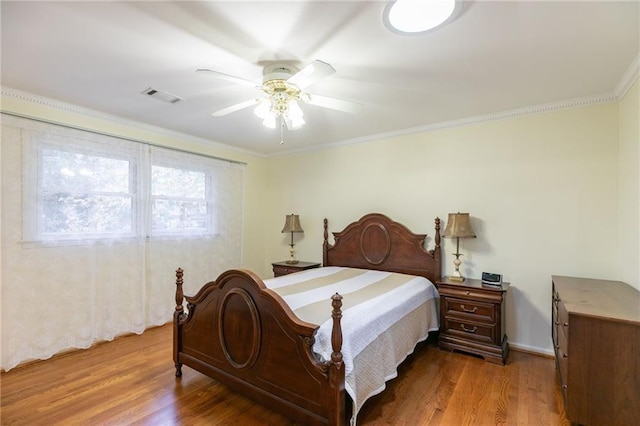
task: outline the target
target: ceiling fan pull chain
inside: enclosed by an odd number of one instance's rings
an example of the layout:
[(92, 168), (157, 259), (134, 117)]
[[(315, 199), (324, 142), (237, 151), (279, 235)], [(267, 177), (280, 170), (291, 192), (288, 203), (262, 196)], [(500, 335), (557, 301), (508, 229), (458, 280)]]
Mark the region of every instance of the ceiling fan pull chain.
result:
[(284, 128), (285, 124), (282, 115), (280, 115), (280, 134), (281, 138), (280, 145), (283, 145), (284, 143)]

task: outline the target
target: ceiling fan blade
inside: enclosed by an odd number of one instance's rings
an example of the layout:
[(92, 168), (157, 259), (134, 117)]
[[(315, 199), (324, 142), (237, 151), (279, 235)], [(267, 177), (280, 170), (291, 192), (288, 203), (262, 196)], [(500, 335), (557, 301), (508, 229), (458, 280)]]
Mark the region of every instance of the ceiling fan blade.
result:
[(260, 88), (261, 85), (251, 81), (245, 79), (216, 71), (209, 69), (205, 69), (203, 68), (195, 70), (198, 72), (206, 72), (211, 73), (215, 76), (222, 79), (250, 87), (256, 88)]
[(237, 111), (250, 107), (259, 103), (259, 99), (256, 98), (233, 105), (217, 111), (210, 114), (215, 117), (219, 117), (224, 116)]
[(309, 98), (306, 103), (313, 105), (350, 113), (354, 114), (359, 113), (362, 109), (362, 104), (356, 102), (350, 101), (329, 97), (313, 94), (308, 94)]
[(329, 64), (319, 60), (316, 60), (303, 68), (287, 80), (287, 82), (296, 85), (298, 88), (303, 89), (328, 76), (336, 72), (334, 68)]

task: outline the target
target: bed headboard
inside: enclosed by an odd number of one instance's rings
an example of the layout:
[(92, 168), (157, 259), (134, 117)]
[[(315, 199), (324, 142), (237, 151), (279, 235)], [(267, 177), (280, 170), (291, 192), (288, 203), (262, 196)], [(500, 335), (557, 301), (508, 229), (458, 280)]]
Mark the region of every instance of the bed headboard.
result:
[(435, 235), (433, 239), (436, 248), (427, 251), (424, 246), (426, 234), (414, 234), (405, 226), (392, 220), (383, 214), (373, 213), (364, 216), (357, 221), (350, 224), (341, 232), (333, 232), (334, 245), (328, 243), (328, 219), (324, 220), (323, 266), (340, 266), (396, 272), (427, 277), (435, 284), (441, 277), (440, 219), (435, 218)]

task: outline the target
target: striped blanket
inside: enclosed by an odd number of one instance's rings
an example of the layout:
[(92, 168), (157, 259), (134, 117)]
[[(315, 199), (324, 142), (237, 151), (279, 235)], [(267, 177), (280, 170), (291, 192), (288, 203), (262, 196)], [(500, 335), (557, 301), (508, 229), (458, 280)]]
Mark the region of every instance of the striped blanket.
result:
[(317, 268), (264, 281), (266, 286), (278, 293), (285, 300), (300, 319), (320, 326), (313, 349), (325, 360), (329, 360), (331, 353), (331, 334), (332, 326), (330, 297), (337, 292), (343, 296), (342, 318), (343, 342), (342, 352), (345, 365), (345, 388), (353, 402), (352, 425), (356, 422), (357, 413), (367, 399), (385, 389), (385, 382), (397, 376), (397, 367), (414, 349), (417, 343), (427, 338), (429, 331), (436, 331), (439, 326), (437, 289), (430, 281), (422, 277), (387, 272), (338, 267)]

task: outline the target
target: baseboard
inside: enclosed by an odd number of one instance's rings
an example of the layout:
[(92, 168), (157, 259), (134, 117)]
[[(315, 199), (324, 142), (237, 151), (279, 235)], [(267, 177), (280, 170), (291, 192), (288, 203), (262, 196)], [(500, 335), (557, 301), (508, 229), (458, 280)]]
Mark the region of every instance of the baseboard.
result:
[(509, 349), (520, 352), (527, 353), (548, 358), (555, 358), (555, 355), (553, 351), (546, 350), (538, 347), (534, 347), (526, 345), (515, 343), (509, 342)]

